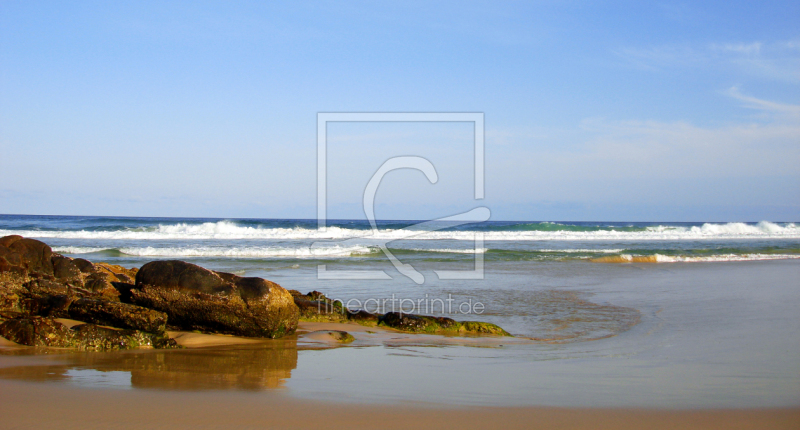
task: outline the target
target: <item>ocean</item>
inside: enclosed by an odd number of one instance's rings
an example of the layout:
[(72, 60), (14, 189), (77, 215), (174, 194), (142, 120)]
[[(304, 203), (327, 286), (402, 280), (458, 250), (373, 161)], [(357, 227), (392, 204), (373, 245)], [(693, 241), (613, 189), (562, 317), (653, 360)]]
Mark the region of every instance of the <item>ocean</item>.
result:
[(795, 222), (691, 223), (496, 221), (459, 225), (434, 225), (435, 231), (420, 230), (415, 221), (378, 221), (375, 230), (364, 220), (330, 220), (322, 231), (314, 220), (151, 218), (0, 215), (0, 236), (16, 234), (45, 241), (54, 251), (72, 257), (136, 267), (156, 259), (178, 259), (238, 275), (263, 277), (304, 293), (315, 289), (352, 307), (381, 312), (393, 310), (496, 323), (527, 343), (496, 348), (405, 346), (374, 348), (341, 348), (331, 351), (300, 351), (282, 385), (294, 396), (323, 399), (333, 397), (359, 402), (424, 401), (455, 404), (632, 407), (793, 407), (800, 403), (800, 228)]

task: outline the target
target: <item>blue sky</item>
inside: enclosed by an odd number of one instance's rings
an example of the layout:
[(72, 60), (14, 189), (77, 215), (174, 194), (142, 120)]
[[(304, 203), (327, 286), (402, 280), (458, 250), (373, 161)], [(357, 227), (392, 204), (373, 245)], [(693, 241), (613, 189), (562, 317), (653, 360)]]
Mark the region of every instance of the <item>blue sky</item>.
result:
[(486, 200), (471, 200), (470, 129), (462, 124), (336, 124), (329, 126), (329, 218), (363, 218), (360, 192), (383, 160), (398, 155), (423, 155), (436, 165), (441, 181), (429, 184), (418, 171), (393, 172), (386, 177), (375, 201), (378, 218), (422, 219), (451, 215), (485, 204), (495, 220), (800, 221), (800, 4), (796, 2), (724, 2), (643, 4), (639, 2), (310, 2), (142, 2), (126, 5), (109, 2), (0, 2), (0, 213), (281, 218), (313, 218), (316, 214), (316, 112), (484, 112), (486, 127)]

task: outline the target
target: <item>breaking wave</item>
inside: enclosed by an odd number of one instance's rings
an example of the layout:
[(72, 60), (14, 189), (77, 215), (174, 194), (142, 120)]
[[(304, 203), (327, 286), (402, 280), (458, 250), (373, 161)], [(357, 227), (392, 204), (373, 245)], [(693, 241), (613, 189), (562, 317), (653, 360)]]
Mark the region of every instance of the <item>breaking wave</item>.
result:
[(207, 247), (132, 247), (109, 248), (89, 247), (69, 247), (53, 247), (53, 251), (69, 255), (98, 253), (117, 254), (121, 256), (182, 258), (191, 257), (216, 257), (239, 258), (296, 258), (347, 257), (373, 254), (381, 251), (372, 247), (360, 246), (340, 247), (336, 246), (330, 247)]
[(0, 230), (0, 236), (15, 234), (33, 238), (136, 240), (203, 240), (226, 239), (231, 240), (248, 239), (289, 240), (307, 239), (318, 240), (339, 240), (355, 238), (384, 241), (404, 239), (425, 240), (473, 240), (480, 232), (485, 240), (497, 241), (548, 240), (679, 240), (771, 238), (790, 239), (800, 238), (800, 228), (794, 223), (776, 223), (763, 221), (756, 224), (738, 223), (706, 223), (699, 226), (661, 225), (640, 227), (624, 226), (579, 226), (554, 223), (530, 223), (488, 228), (479, 225), (472, 229), (428, 231), (413, 230), (413, 226), (408, 228), (384, 228), (373, 232), (367, 229), (332, 226), (324, 230), (299, 227), (273, 227), (241, 225), (233, 221), (224, 220), (194, 224), (187, 223), (165, 224), (147, 227), (127, 227), (104, 230)]
[(799, 259), (800, 255), (794, 254), (725, 254), (702, 256), (693, 256), (681, 255), (673, 256), (657, 254), (651, 255), (638, 255), (623, 254), (615, 256), (609, 256), (591, 259), (590, 261), (598, 263), (675, 263), (684, 262), (688, 263), (695, 262), (727, 262), (750, 261), (768, 260), (789, 259)]

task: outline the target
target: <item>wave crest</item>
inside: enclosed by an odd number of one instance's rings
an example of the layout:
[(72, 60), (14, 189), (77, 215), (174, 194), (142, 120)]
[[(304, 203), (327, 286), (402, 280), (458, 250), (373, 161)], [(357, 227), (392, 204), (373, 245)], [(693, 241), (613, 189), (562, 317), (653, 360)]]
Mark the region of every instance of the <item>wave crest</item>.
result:
[[(710, 223), (692, 227), (661, 225), (632, 230), (627, 227), (596, 227), (592, 230), (576, 230), (570, 227), (538, 230), (497, 230), (487, 231), (471, 230), (416, 232), (405, 229), (381, 229), (374, 233), (370, 230), (332, 226), (324, 230), (297, 227), (291, 228), (251, 226), (241, 225), (231, 221), (218, 221), (199, 224), (182, 223), (161, 225), (145, 228), (125, 228), (114, 230), (45, 231), (41, 230), (0, 230), (0, 236), (15, 234), (35, 238), (138, 240), (211, 240), (263, 239), (274, 240), (340, 240), (356, 238), (387, 241), (409, 238), (416, 240), (474, 240), (476, 233), (481, 233), (485, 240), (501, 241), (530, 240), (673, 240), (772, 238), (793, 239), (800, 238), (800, 230), (793, 222), (782, 225), (766, 221), (755, 224), (735, 223), (716, 224)], [(548, 227), (560, 226), (552, 223)]]

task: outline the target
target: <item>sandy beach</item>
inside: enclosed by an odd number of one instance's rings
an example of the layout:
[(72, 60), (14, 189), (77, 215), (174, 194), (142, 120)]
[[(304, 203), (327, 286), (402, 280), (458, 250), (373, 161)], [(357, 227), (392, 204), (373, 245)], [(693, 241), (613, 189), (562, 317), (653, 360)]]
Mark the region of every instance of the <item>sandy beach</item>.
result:
[[(100, 388), (59, 383), (58, 378), (50, 378), (45, 370), (59, 357), (58, 350), (46, 355), (10, 355), (14, 351), (21, 352), (25, 349), (1, 339), (0, 376), (0, 427), (10, 429), (52, 428), (57, 429), (145, 428), (160, 429), (272, 428), (289, 429), (327, 428), (336, 429), (406, 428), (427, 429), (517, 428), (580, 429), (795, 429), (800, 425), (800, 408), (720, 409), (563, 408), (553, 407), (470, 407), (411, 401), (389, 404), (368, 404), (300, 399), (287, 395), (281, 388), (281, 378), (272, 379), (272, 391), (210, 389), (192, 389), (192, 379), (203, 380), (205, 371), (201, 368), (190, 369), (179, 376), (170, 371), (156, 372), (151, 378), (162, 378), (164, 383), (145, 389)], [(384, 329), (347, 324), (321, 323), (301, 323), (296, 339), (266, 341), (227, 336), (171, 332), (186, 348), (211, 351), (224, 346), (279, 343), (278, 348), (328, 348), (337, 346), (324, 335), (328, 330), (348, 330), (363, 344), (399, 342), (430, 345), (464, 342), (490, 347), (496, 345), (499, 340), (491, 338), (460, 339), (402, 333)]]
[[(520, 407), (463, 407), (433, 403), (359, 404), (291, 398), (279, 389), (271, 391), (211, 390), (187, 390), (186, 383), (177, 387), (141, 390), (81, 387), (60, 384), (38, 371), (52, 362), (48, 355), (0, 355), (0, 372), (7, 378), (9, 369), (16, 369), (21, 378), (14, 380), (0, 379), (0, 426), (10, 429), (47, 428), (59, 429), (142, 428), (165, 429), (260, 428), (302, 429), (313, 428), (352, 429), (388, 428), (446, 429), (497, 428), (610, 429), (796, 429), (800, 424), (800, 408), (758, 409), (667, 410), (647, 409)], [(285, 348), (329, 348), (336, 344), (324, 335), (329, 330), (346, 330), (355, 334), (361, 343), (396, 342), (411, 344), (441, 345), (460, 343), (480, 344), (491, 347), (499, 342), (495, 338), (462, 339), (400, 333), (380, 328), (343, 324), (302, 322), (295, 340), (268, 341), (207, 334), (170, 332), (186, 348), (203, 348), (276, 342)], [(4, 352), (24, 349), (4, 339), (0, 339)], [(166, 381), (176, 376), (165, 371), (162, 376)], [(196, 378), (203, 378), (204, 369), (196, 369)]]
[(356, 429), (384, 428), (389, 429), (462, 429), (495, 428), (520, 429), (538, 428), (561, 429), (726, 429), (796, 429), (800, 423), (800, 409), (712, 410), (648, 410), (549, 408), (536, 407), (514, 408), (442, 408), (426, 405), (364, 406), (288, 399), (280, 396), (257, 396), (244, 393), (141, 391), (125, 391), (109, 389), (81, 389), (41, 384), (0, 381), (0, 426), (9, 429), (51, 428), (56, 429), (137, 429), (141, 428), (166, 429), (266, 428), (305, 429), (311, 428)]

